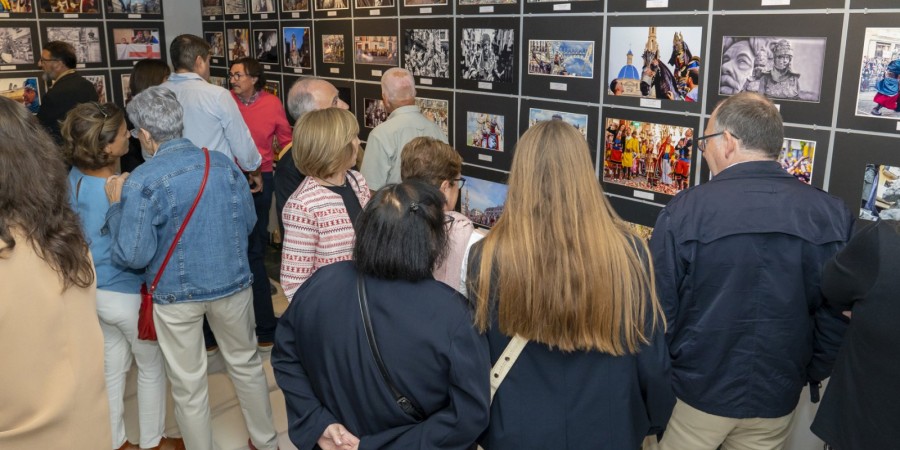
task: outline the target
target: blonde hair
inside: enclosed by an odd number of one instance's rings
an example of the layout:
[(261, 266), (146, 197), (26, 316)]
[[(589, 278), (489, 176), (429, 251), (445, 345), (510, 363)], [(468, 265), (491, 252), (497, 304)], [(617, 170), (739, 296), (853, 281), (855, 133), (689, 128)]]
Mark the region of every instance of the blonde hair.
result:
[(564, 351), (595, 350), (613, 355), (636, 353), (641, 344), (647, 344), (656, 327), (666, 325), (656, 294), (654, 277), (645, 243), (624, 226), (605, 198), (593, 170), (586, 141), (578, 131), (562, 121), (548, 121), (529, 128), (518, 143), (510, 172), (508, 195), (502, 215), (484, 241), (480, 268), (474, 280), (470, 279), (469, 291), (476, 294), (476, 325), (483, 333), (491, 324), (491, 294), (495, 294), (500, 331), (507, 335), (519, 335)]
[(359, 127), (353, 114), (346, 110), (335, 108), (328, 108), (322, 110), (312, 111), (305, 114), (298, 120), (293, 132), (292, 154), (295, 165), (304, 175), (322, 178), (326, 178), (344, 170), (352, 158), (354, 150), (353, 140), (358, 136)]

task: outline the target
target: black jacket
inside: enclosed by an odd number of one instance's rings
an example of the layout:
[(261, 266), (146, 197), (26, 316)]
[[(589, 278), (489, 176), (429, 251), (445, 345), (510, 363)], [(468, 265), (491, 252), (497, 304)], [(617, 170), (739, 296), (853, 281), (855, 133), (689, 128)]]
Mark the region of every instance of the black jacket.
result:
[(98, 95), (92, 83), (77, 73), (72, 73), (58, 79), (44, 95), (39, 113), (37, 117), (41, 123), (58, 142), (62, 142), (60, 130), (60, 123), (64, 120), (67, 113), (78, 104), (94, 101), (98, 101)]

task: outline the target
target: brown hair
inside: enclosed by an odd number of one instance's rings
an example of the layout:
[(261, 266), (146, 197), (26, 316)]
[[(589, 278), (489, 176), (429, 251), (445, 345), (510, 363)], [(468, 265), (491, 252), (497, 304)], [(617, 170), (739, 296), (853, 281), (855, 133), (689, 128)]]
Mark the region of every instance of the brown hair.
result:
[(259, 61), (253, 58), (245, 57), (232, 61), (230, 67), (234, 67), (235, 65), (240, 64), (243, 66), (245, 74), (248, 76), (257, 78), (257, 80), (254, 84), (254, 90), (258, 92), (264, 89), (266, 82), (266, 77), (262, 65)]
[(546, 121), (529, 128), (518, 143), (510, 172), (508, 195), (502, 215), (484, 241), (479, 272), (469, 279), (469, 292), (476, 296), (475, 325), (483, 332), (491, 325), (491, 297), (493, 292), (501, 332), (507, 335), (518, 335), (565, 351), (594, 350), (613, 355), (636, 353), (642, 343), (647, 344), (653, 331), (664, 319), (655, 291), (655, 284), (646, 244), (623, 226), (603, 194), (594, 172), (587, 145), (581, 134), (563, 121)]
[(451, 146), (437, 139), (429, 137), (416, 137), (405, 145), (401, 152), (401, 176), (403, 180), (415, 178), (420, 179), (438, 188), (445, 179), (451, 182), (460, 175), (461, 171), (462, 158)]
[(321, 178), (326, 178), (344, 170), (349, 163), (354, 151), (353, 139), (358, 135), (359, 127), (353, 114), (349, 111), (337, 108), (328, 108), (322, 110), (312, 111), (305, 114), (298, 120), (293, 132), (292, 157), (297, 168), (306, 175)]
[(171, 72), (169, 66), (162, 59), (148, 59), (139, 60), (133, 67), (129, 80), (129, 90), (130, 88), (129, 98), (125, 100), (128, 102), (135, 96), (149, 87), (156, 86), (161, 84), (166, 81)]
[(124, 112), (113, 103), (100, 104), (96, 102), (78, 104), (68, 113), (61, 126), (61, 132), (63, 139), (63, 152), (69, 162), (80, 169), (95, 170), (105, 167), (115, 162), (115, 158), (106, 151), (106, 146), (115, 140), (125, 119)]
[(80, 220), (70, 206), (66, 168), (60, 157), (58, 148), (54, 141), (32, 115), (18, 103), (0, 96), (0, 117), (4, 118), (0, 133), (0, 239), (8, 246), (0, 251), (0, 257), (7, 257), (18, 243), (14, 237), (14, 233), (22, 235), (40, 257), (58, 273), (65, 289), (73, 286), (88, 287), (94, 282), (94, 272), (86, 241), (82, 233)]

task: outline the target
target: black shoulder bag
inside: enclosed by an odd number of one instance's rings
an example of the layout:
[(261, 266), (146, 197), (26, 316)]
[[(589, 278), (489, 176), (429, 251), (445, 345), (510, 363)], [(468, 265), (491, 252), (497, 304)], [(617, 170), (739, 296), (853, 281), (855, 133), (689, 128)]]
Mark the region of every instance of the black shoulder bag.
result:
[(366, 333), (367, 340), (372, 354), (383, 378), (390, 390), (396, 402), (403, 411), (417, 422), (420, 422), (425, 419), (425, 415), (423, 411), (399, 391), (393, 382), (384, 364), (377, 346), (370, 318), (364, 281), (364, 277), (360, 272), (357, 278), (358, 296), (360, 309)]

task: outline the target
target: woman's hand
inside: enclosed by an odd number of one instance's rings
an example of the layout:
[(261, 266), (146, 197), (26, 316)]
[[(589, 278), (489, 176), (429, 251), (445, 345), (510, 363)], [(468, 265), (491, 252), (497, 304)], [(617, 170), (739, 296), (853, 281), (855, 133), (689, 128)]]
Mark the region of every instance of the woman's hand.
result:
[(324, 450), (354, 450), (358, 448), (360, 440), (346, 429), (342, 424), (335, 423), (328, 426), (318, 440), (317, 444)]
[(107, 177), (105, 188), (106, 195), (110, 204), (119, 202), (121, 198), (122, 187), (129, 174), (127, 172), (120, 175), (114, 175), (108, 178)]

